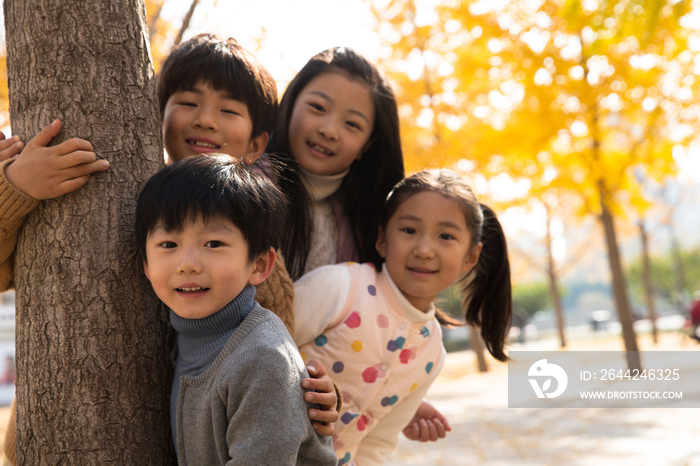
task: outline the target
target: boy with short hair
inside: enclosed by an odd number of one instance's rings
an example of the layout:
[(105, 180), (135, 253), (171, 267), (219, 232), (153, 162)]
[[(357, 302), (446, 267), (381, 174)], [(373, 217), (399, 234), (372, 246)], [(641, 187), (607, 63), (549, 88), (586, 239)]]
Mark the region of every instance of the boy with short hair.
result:
[[(251, 164), (262, 154), (277, 117), (277, 95), (274, 80), (256, 59), (233, 39), (224, 40), (208, 34), (202, 34), (182, 43), (164, 62), (158, 81), (158, 92), (165, 144), (170, 163), (195, 154), (216, 151)], [(54, 146), (47, 146), (60, 131), (61, 123), (56, 119), (25, 146), (18, 135), (8, 139), (0, 138), (0, 291), (14, 288), (14, 254), (18, 232), (27, 214), (44, 199), (54, 198), (75, 190), (85, 184), (92, 173), (108, 169), (108, 160), (98, 160), (89, 141), (74, 138)], [(293, 285), (280, 260), (266, 281), (258, 287), (256, 298), (263, 306), (277, 313), (289, 330), (293, 325)], [(306, 399), (321, 404), (322, 408), (309, 413), (318, 432), (330, 435), (338, 415), (335, 406), (336, 395), (329, 379), (318, 367), (314, 379), (305, 381), (305, 387), (318, 391), (306, 393)], [(15, 463), (15, 402), (7, 429), (5, 451), (11, 462)]]
[[(275, 125), (278, 111), (276, 83), (272, 77), (253, 55), (242, 47), (232, 38), (226, 39), (210, 34), (200, 34), (182, 43), (171, 52), (164, 62), (158, 77), (157, 91), (163, 127), (163, 138), (169, 164), (197, 154), (222, 153), (244, 161), (248, 165), (254, 164), (265, 149), (269, 136)], [(290, 332), (293, 328), (293, 284), (280, 257), (267, 281), (259, 287), (256, 299), (262, 306), (272, 310), (282, 319)]]
[(286, 211), (281, 193), (266, 177), (247, 168), (241, 161), (223, 156), (199, 156), (186, 159), (167, 167), (150, 179), (139, 196), (136, 215), (136, 239), (144, 260), (144, 269), (157, 295), (171, 310), (170, 321), (177, 332), (177, 358), (171, 398), (171, 421), (179, 464), (213, 465), (220, 464), (270, 464), (331, 465), (337, 462), (330, 438), (318, 435), (308, 421), (300, 382), (306, 375), (302, 360), (291, 337), (279, 318), (253, 301), (255, 286), (263, 282), (272, 269)]
[(184, 42), (171, 52), (164, 62), (158, 78), (157, 90), (163, 127), (164, 142), (169, 164), (195, 154), (208, 153), (224, 153), (236, 158), (241, 158), (249, 165), (255, 162), (263, 152), (277, 119), (278, 108), (276, 82), (258, 60), (233, 38), (223, 39), (211, 34), (200, 34)]

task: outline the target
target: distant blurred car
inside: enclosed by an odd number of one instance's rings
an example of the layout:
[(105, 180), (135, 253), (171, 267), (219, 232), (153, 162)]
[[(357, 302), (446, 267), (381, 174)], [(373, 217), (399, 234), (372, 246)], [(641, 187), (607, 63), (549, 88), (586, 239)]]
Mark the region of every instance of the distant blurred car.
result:
[(590, 322), (593, 331), (598, 331), (606, 329), (608, 323), (611, 319), (611, 315), (610, 311), (606, 310), (597, 310), (592, 313)]

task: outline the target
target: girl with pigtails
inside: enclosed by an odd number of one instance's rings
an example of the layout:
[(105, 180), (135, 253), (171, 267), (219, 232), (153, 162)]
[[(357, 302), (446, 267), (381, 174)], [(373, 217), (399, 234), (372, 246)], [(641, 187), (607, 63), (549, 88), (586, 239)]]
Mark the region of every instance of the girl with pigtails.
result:
[(456, 323), (436, 309), (434, 302), (437, 295), (459, 279), (463, 285), (466, 323), (479, 327), (487, 348), (496, 359), (505, 361), (504, 345), (512, 314), (510, 271), (505, 238), (501, 226), (492, 210), (480, 204), (467, 184), (454, 171), (432, 170), (417, 173), (398, 183), (388, 196), (384, 205), (372, 256), (365, 264), (347, 263), (316, 268), (295, 283), (295, 340), (304, 359), (318, 358), (342, 390), (344, 404), (335, 428), (334, 445), (340, 465), (355, 464), (362, 466), (383, 464), (398, 442), (398, 435), (409, 423), (446, 359), (439, 323)]

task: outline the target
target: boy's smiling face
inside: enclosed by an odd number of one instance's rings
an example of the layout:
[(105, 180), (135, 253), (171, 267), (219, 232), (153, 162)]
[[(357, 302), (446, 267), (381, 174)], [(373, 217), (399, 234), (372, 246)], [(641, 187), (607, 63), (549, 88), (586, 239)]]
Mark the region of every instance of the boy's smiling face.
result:
[(268, 275), (260, 273), (260, 259), (250, 261), (248, 255), (248, 244), (239, 228), (228, 220), (218, 219), (205, 223), (201, 219), (185, 224), (181, 231), (166, 231), (162, 225), (155, 228), (148, 236), (146, 242), (146, 253), (147, 259), (144, 263), (145, 272), (159, 298), (180, 317), (191, 319), (201, 319), (217, 312), (233, 300), (248, 284), (257, 285)]
[(224, 90), (215, 90), (207, 83), (200, 81), (191, 89), (177, 91), (170, 96), (165, 107), (163, 121), (163, 134), (165, 147), (169, 158), (168, 163), (173, 163), (195, 154), (212, 153), (222, 153), (238, 159), (243, 159), (248, 164), (255, 162), (267, 145), (268, 135), (265, 131), (255, 138), (251, 138), (253, 123), (246, 103), (233, 98)]

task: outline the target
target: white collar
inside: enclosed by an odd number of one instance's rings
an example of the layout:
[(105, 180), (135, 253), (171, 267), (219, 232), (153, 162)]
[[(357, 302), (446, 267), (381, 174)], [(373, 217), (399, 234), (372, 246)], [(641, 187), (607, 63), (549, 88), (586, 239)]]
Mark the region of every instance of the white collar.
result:
[(300, 168), (299, 169), (300, 179), (307, 190), (311, 198), (316, 201), (319, 201), (327, 198), (336, 192), (339, 188), (344, 178), (349, 171), (349, 168), (339, 174), (331, 175), (317, 175)]

